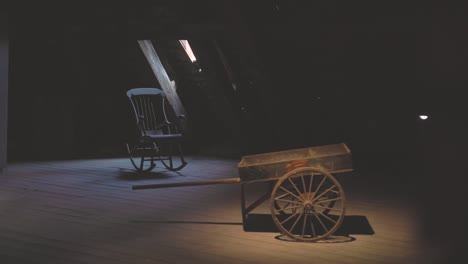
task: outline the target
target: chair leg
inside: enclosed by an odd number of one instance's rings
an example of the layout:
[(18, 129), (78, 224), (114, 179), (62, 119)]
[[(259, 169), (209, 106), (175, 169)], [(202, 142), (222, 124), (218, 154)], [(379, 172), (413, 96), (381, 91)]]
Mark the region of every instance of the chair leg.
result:
[(169, 146), (170, 151), (169, 149), (170, 153), (169, 157), (170, 167), (172, 168), (174, 167), (173, 160), (172, 158), (174, 153), (173, 149), (173, 145), (171, 143)]
[(183, 165), (184, 163), (184, 166), (188, 163), (185, 161), (181, 145), (179, 144), (181, 143), (178, 143), (178, 147), (180, 155), (180, 158)]
[(149, 172), (155, 168), (156, 164), (154, 158), (157, 150), (153, 144), (145, 142), (141, 142), (136, 144), (131, 148), (127, 143), (127, 149), (129, 156), (131, 162), (134, 168), (139, 172)]
[[(180, 143), (169, 143), (169, 153), (166, 159), (160, 156), (160, 159), (163, 164), (168, 170), (172, 171), (176, 171), (180, 170), (187, 165), (187, 163), (184, 158), (182, 150)], [(174, 156), (179, 156), (180, 162), (178, 162), (178, 163), (174, 161)], [(178, 153), (174, 153), (174, 147), (176, 147), (172, 144), (177, 144), (177, 147)], [(169, 164), (166, 163), (165, 160), (169, 160)]]

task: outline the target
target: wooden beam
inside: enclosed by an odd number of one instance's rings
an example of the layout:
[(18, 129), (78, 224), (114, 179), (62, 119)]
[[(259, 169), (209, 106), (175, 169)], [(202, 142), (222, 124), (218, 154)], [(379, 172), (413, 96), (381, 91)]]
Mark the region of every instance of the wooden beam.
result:
[(7, 135), (8, 113), (8, 73), (9, 71), (8, 66), (9, 56), (8, 58), (9, 50), (8, 28), (7, 24), (8, 20), (6, 15), (4, 12), (0, 12), (0, 174), (6, 168), (7, 162)]
[(173, 108), (176, 115), (185, 115), (186, 113), (184, 108), (177, 94), (175, 82), (171, 81), (159, 57), (156, 52), (152, 43), (150, 40), (137, 40), (154, 73), (157, 79), (169, 102)]

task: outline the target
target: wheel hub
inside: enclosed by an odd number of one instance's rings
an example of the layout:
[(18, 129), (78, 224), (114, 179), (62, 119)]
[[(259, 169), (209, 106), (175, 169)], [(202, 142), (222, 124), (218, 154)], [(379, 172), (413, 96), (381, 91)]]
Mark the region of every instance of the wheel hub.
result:
[(308, 200), (304, 202), (304, 210), (307, 211), (312, 211), (313, 209), (313, 205), (311, 201), (309, 200)]

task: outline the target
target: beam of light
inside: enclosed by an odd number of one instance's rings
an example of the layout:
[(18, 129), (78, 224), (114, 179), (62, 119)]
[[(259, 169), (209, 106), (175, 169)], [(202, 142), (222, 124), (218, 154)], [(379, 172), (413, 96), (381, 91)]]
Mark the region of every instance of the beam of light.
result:
[(429, 118), (428, 117), (427, 115), (419, 115), (419, 117), (421, 120), (425, 120)]

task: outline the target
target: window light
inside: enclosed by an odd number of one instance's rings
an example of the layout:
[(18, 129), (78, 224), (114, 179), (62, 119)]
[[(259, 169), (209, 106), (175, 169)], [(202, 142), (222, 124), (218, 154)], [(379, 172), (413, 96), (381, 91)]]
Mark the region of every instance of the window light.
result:
[(179, 41), (186, 52), (188, 56), (192, 62), (196, 62), (196, 58), (188, 42), (188, 40), (179, 40)]

